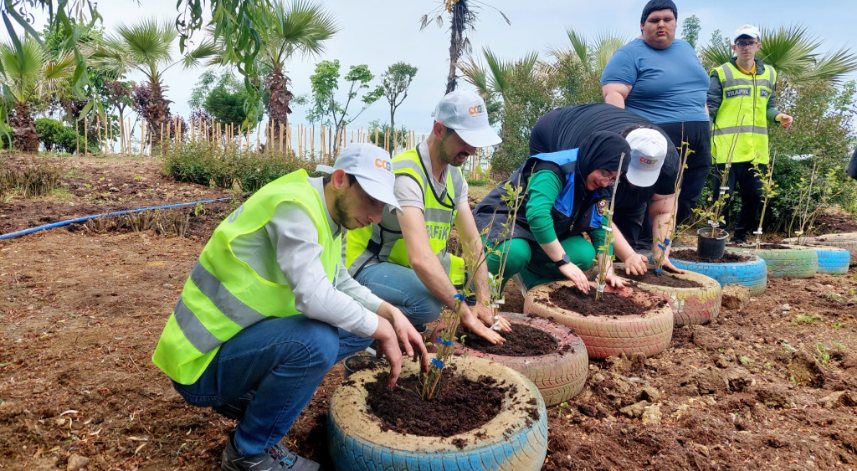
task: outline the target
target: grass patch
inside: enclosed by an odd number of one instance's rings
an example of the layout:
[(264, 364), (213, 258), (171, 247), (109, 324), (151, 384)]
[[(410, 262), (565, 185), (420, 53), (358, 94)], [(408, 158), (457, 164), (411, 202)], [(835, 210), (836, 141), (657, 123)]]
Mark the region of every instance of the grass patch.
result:
[(239, 188), (244, 192), (254, 192), (268, 183), (284, 175), (300, 169), (305, 169), (310, 175), (318, 176), (314, 169), (318, 163), (311, 159), (299, 159), (292, 153), (261, 153), (238, 149), (234, 146), (223, 147), (212, 141), (184, 143), (164, 148), (164, 172), (179, 181), (214, 186), (227, 189)]
[(16, 192), (27, 198), (35, 198), (52, 192), (60, 187), (60, 182), (63, 172), (62, 167), (49, 161), (32, 159), (28, 159), (13, 163), (7, 160), (3, 162), (0, 171), (0, 199), (4, 199), (8, 193)]
[(815, 322), (822, 319), (822, 317), (811, 314), (807, 315), (799, 314), (792, 320), (791, 325), (798, 325), (802, 324), (811, 325)]

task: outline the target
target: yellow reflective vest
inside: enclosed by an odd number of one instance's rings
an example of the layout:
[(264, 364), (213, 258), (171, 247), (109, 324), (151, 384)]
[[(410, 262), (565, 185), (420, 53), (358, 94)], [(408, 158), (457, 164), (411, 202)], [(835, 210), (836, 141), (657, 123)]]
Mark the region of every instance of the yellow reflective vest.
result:
[[(393, 170), (397, 177), (404, 175), (415, 180), (422, 190), (425, 209), (424, 215), (428, 237), (432, 250), (438, 257), (448, 274), (451, 282), (456, 285), (464, 284), (465, 279), (463, 260), (459, 257), (449, 254), (446, 249), (449, 236), (456, 213), (456, 201), (463, 191), (464, 181), (459, 168), (452, 166), (448, 167), (445, 194), (438, 195), (430, 181), (428, 174), (417, 147), (396, 156), (392, 160)], [(380, 223), (354, 230), (349, 230), (346, 239), (346, 257), (345, 264), (352, 276), (356, 277), (359, 272), (372, 261), (395, 263), (410, 268), (406, 245), (397, 217), (385, 208)]]
[(733, 146), (732, 163), (754, 161), (759, 164), (767, 164), (769, 160), (767, 118), (767, 103), (773, 93), (776, 80), (776, 73), (772, 66), (765, 65), (762, 74), (750, 75), (741, 72), (733, 63), (729, 62), (712, 70), (711, 75), (717, 74), (722, 86), (723, 99), (714, 121), (711, 151), (713, 162), (717, 164), (726, 164), (729, 160), (730, 152)]
[(260, 230), (271, 220), (275, 209), (280, 203), (291, 202), (299, 205), (310, 215), (319, 234), (318, 242), (323, 248), (321, 259), (328, 280), (334, 283), (341, 257), (341, 237), (333, 238), (320, 194), (307, 180), (307, 174), (303, 169), (284, 176), (260, 189), (216, 228), (186, 282), (180, 297), (162, 333), (152, 359), (155, 364), (176, 382), (188, 385), (197, 381), (222, 345), (243, 329), (269, 317), (284, 317), (296, 314), (294, 294), (288, 285), (275, 283), (263, 278), (246, 263), (234, 255), (231, 245), (236, 238)]

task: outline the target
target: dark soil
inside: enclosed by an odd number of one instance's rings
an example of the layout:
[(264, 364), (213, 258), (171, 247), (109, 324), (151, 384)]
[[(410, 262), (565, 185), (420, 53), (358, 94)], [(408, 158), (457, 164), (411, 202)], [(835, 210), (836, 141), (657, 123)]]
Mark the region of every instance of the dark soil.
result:
[(363, 356), (350, 357), (346, 359), (347, 367), (354, 372), (366, 370), (378, 370), (387, 368), (388, 364), (384, 359), (380, 360), (365, 355)]
[(657, 273), (652, 270), (649, 270), (642, 275), (629, 275), (623, 274), (622, 276), (636, 282), (659, 286), (679, 288), (702, 288), (701, 284), (695, 281), (676, 277), (665, 273)]
[(493, 377), (482, 376), (476, 381), (467, 378), (451, 369), (442, 375), (439, 398), (429, 401), (420, 400), (422, 382), (418, 376), (400, 377), (395, 387), (391, 391), (387, 387), (389, 372), (378, 373), (375, 381), (364, 383), (368, 394), (367, 401), (371, 409), (382, 421), (382, 429), (407, 434), (422, 436), (447, 437), (472, 430), (483, 425), (495, 417), (501, 409), (508, 387), (500, 385)]
[(815, 234), (827, 234), (844, 233), (857, 232), (857, 221), (854, 220), (850, 214), (822, 214), (817, 217), (813, 224), (814, 225), (813, 232)]
[(592, 287), (586, 295), (575, 287), (563, 286), (550, 293), (550, 302), (556, 306), (586, 316), (594, 315), (599, 316), (612, 316), (641, 315), (648, 311), (648, 309), (632, 300), (610, 292), (605, 292), (603, 300), (595, 301), (596, 290)]
[(537, 356), (550, 354), (558, 351), (559, 345), (553, 336), (543, 330), (524, 324), (511, 322), (512, 332), (499, 332), (506, 340), (504, 344), (495, 345), (460, 326), (456, 333), (457, 338), (466, 336), (462, 342), (466, 347), (490, 354), (512, 356)]
[(674, 258), (678, 260), (700, 263), (719, 263), (723, 264), (730, 263), (742, 263), (751, 259), (751, 257), (746, 255), (740, 255), (726, 251), (721, 259), (715, 259), (704, 257), (700, 257), (695, 249), (681, 249), (683, 250), (673, 251), (670, 254), (670, 258)]
[[(761, 250), (787, 250), (795, 248), (791, 247), (785, 245), (773, 243), (764, 243), (759, 246)], [(734, 244), (727, 244), (727, 247), (747, 249), (755, 246), (740, 245)]]
[[(198, 237), (183, 238), (146, 231), (136, 233), (51, 230), (0, 242), (0, 466), (4, 470), (64, 470), (75, 455), (89, 459), (86, 470), (195, 471), (218, 469), (228, 434), (237, 425), (209, 408), (188, 406), (164, 375), (151, 361), (151, 355), (183, 285), (218, 220), (206, 204), (208, 224), (198, 225)], [(806, 470), (857, 469), (857, 294), (857, 267), (844, 276), (820, 274), (811, 279), (769, 278), (766, 293), (755, 297), (743, 310), (727, 309), (707, 325), (676, 328), (669, 349), (650, 358), (617, 358), (590, 362), (586, 386), (567, 406), (549, 408), (548, 456), (542, 470), (702, 471), (759, 469)], [(68, 193), (30, 199), (12, 196), (0, 202), (0, 233), (37, 225), (41, 216), (69, 218), (81, 202), (100, 200), (107, 190), (98, 176), (68, 189)], [(341, 364), (327, 375), (282, 442), (290, 449), (333, 470), (327, 443), (329, 400), (344, 378)], [(97, 165), (100, 175), (130, 173), (159, 195), (139, 206), (228, 195), (228, 191), (164, 180), (156, 160), (146, 161), (63, 157), (85, 176)], [(643, 399), (660, 407), (660, 423), (645, 424), (620, 410)], [(507, 283), (505, 311), (520, 312), (524, 301), (514, 283)]]

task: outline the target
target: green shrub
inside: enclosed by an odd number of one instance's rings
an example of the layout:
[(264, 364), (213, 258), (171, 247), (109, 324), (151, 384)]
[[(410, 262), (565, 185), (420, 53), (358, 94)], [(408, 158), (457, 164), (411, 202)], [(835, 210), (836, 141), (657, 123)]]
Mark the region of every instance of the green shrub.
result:
[(297, 159), (291, 151), (284, 155), (278, 152), (262, 153), (239, 150), (232, 146), (225, 149), (211, 141), (201, 142), (183, 143), (176, 146), (171, 146), (164, 149), (164, 172), (177, 180), (230, 189), (237, 185), (243, 192), (254, 192), (275, 179), (299, 169), (304, 169), (312, 175), (317, 175), (315, 171), (316, 161)]
[[(46, 151), (74, 153), (77, 149), (82, 152), (84, 149), (84, 144), (83, 135), (77, 136), (73, 127), (67, 126), (61, 122), (50, 118), (38, 118), (35, 122), (36, 131), (40, 134), (40, 141), (44, 146)], [(90, 153), (98, 153), (100, 148), (99, 142), (97, 138), (90, 135), (88, 138), (88, 149)]]

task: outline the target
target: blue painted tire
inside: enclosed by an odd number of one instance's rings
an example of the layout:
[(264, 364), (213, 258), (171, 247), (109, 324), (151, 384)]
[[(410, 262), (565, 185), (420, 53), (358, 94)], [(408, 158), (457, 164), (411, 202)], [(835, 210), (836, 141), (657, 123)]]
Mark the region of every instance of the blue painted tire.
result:
[(727, 284), (737, 284), (749, 287), (751, 297), (763, 294), (766, 288), (767, 280), (767, 266), (765, 261), (757, 256), (745, 253), (737, 253), (727, 248), (727, 252), (745, 256), (749, 255), (751, 259), (745, 262), (731, 263), (705, 263), (685, 261), (670, 257), (670, 261), (678, 268), (702, 274), (714, 279), (720, 283), (721, 287)]
[[(537, 471), (543, 466), (547, 452), (547, 410), (538, 388), (521, 374), (501, 364), (481, 358), (467, 357), (455, 357), (454, 362), (458, 371), (474, 379), (482, 375), (488, 375), (508, 385), (515, 385), (518, 392), (507, 395), (503, 410), (491, 421), (471, 431), (444, 438), (409, 435), (381, 429), (380, 420), (369, 411), (363, 382), (374, 379), (375, 371), (356, 371), (348, 381), (338, 388), (332, 397), (328, 419), (329, 446), (335, 469), (339, 471), (454, 471), (501, 470)], [(403, 361), (402, 376), (418, 374), (418, 367), (412, 361)], [(534, 419), (529, 415), (533, 407), (537, 408), (538, 418)], [(461, 449), (452, 442), (467, 441)]]
[(849, 251), (843, 248), (824, 246), (820, 246), (812, 245), (816, 252), (818, 257), (818, 273), (835, 274), (844, 274), (848, 273), (850, 261), (850, 255)]
[(798, 242), (807, 244), (818, 245), (841, 248), (850, 252), (850, 266), (857, 265), (857, 233), (841, 233), (839, 234), (830, 234), (817, 237), (796, 238), (786, 239), (781, 242), (784, 243), (793, 244)]

